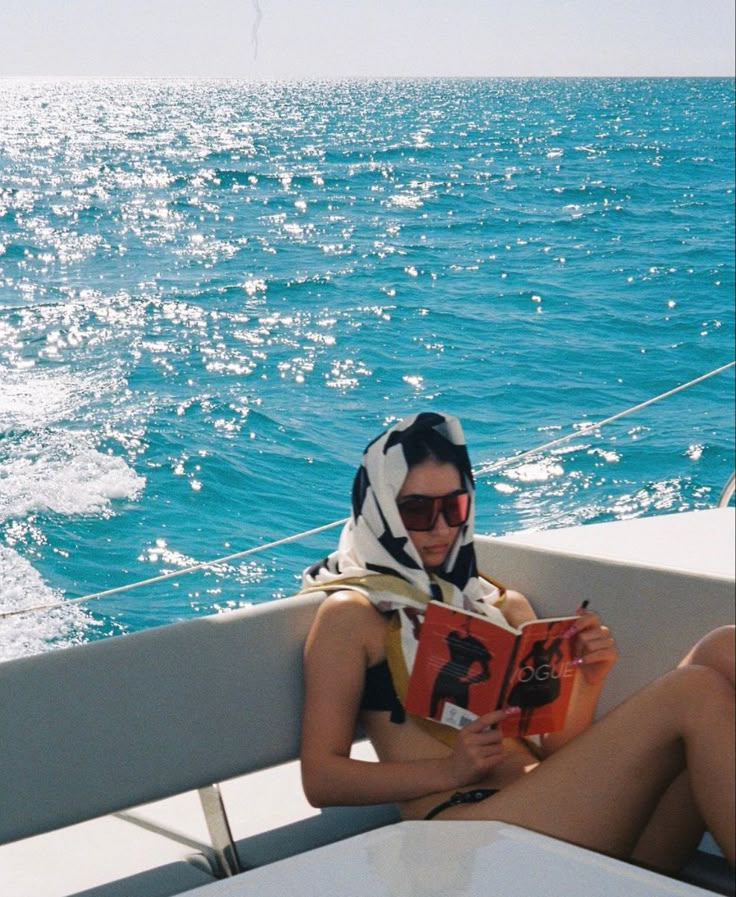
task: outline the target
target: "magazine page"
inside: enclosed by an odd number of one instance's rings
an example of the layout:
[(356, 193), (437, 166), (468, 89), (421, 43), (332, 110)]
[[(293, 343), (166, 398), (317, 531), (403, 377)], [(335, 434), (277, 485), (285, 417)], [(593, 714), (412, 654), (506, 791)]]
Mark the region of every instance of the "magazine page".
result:
[(514, 706), (520, 709), (520, 715), (503, 721), (502, 730), (505, 736), (524, 736), (557, 731), (563, 727), (577, 668), (571, 663), (574, 640), (569, 637), (569, 628), (575, 618), (552, 620), (539, 620), (526, 624), (522, 629), (503, 695), (501, 707)]
[(446, 605), (429, 603), (423, 620), (421, 634), (405, 700), (406, 711), (459, 728), (478, 716), (496, 708), (505, 683), (507, 671), (517, 637), (514, 632), (499, 626), (487, 619)]

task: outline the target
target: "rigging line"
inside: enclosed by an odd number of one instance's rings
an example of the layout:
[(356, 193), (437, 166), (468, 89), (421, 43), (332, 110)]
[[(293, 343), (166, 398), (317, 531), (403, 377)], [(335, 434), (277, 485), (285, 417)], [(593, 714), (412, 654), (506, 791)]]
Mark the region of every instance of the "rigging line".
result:
[[(79, 597), (58, 602), (51, 602), (0, 612), (0, 620), (29, 613), (66, 607), (179, 577), (217, 565), (226, 563), (252, 554), (280, 546), (345, 524), (349, 518), (344, 518), (321, 526), (212, 560), (203, 562), (143, 580), (127, 584)], [(736, 365), (734, 360), (687, 382), (599, 421), (590, 423), (579, 429), (521, 453), (472, 469), (475, 477), (482, 476), (506, 465), (583, 435), (699, 383)]]
[(526, 450), (518, 454), (479, 466), (474, 472), (474, 476), (482, 476), (508, 464), (538, 453), (560, 444), (588, 433), (614, 421), (697, 384), (736, 365), (736, 359), (696, 378), (599, 421), (589, 423), (577, 430), (531, 449)]
[(58, 602), (51, 602), (0, 612), (0, 620), (6, 618), (43, 610), (62, 608), (72, 605), (105, 597), (140, 587), (157, 583), (228, 562), (258, 552), (278, 547), (305, 537), (325, 531), (346, 523), (349, 518), (344, 518), (300, 533), (289, 536), (209, 561), (201, 562), (191, 566), (155, 576), (144, 580), (126, 584), (83, 596)]

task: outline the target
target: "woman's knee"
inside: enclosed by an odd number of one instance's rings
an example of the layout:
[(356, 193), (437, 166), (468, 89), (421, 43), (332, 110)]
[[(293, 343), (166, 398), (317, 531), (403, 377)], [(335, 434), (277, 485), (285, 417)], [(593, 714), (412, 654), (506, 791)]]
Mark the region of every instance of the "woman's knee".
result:
[(732, 716), (734, 705), (734, 691), (733, 682), (711, 665), (685, 664), (670, 674), (675, 681), (671, 683), (671, 694), (674, 699), (681, 721), (697, 722), (699, 726), (706, 725), (714, 725), (718, 721), (725, 721)]
[(726, 625), (713, 630), (699, 640), (683, 660), (681, 666), (693, 665), (711, 668), (727, 679), (733, 688), (736, 677), (736, 628), (732, 625)]
[[(656, 679), (625, 701), (601, 722), (608, 718), (611, 724), (616, 720), (619, 727), (623, 726), (628, 731), (638, 731), (656, 738), (679, 738), (688, 731), (693, 731), (706, 722), (728, 717), (728, 708), (734, 705), (734, 690), (732, 684), (719, 672), (708, 666), (685, 663)], [(629, 720), (624, 720), (619, 714), (629, 714)]]

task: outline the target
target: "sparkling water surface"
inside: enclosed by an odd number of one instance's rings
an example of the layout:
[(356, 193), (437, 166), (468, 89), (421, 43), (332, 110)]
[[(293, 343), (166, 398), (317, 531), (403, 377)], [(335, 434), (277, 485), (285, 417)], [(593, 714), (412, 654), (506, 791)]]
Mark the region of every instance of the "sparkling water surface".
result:
[[(478, 531), (500, 533), (712, 506), (734, 465), (734, 369), (579, 439), (516, 462), (512, 456), (627, 408), (734, 358), (734, 87), (732, 79), (480, 80), (361, 81), (262, 85), (225, 81), (57, 81), (0, 79), (0, 609), (84, 595), (260, 545), (346, 516), (351, 479), (365, 443), (400, 415), (429, 408), (460, 416), (476, 467), (510, 462), (478, 478)], [(80, 606), (0, 621), (0, 659), (13, 657), (291, 594), (303, 566), (332, 549), (337, 529), (192, 575)]]

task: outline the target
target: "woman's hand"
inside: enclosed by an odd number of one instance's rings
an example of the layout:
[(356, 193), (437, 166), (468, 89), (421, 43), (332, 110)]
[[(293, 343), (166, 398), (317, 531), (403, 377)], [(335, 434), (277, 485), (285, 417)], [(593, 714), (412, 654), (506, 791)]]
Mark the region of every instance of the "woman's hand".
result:
[(618, 656), (618, 651), (609, 629), (602, 624), (598, 616), (581, 606), (577, 612), (579, 616), (571, 628), (573, 661), (581, 672), (574, 683), (572, 697), (563, 729), (542, 736), (541, 748), (543, 756), (549, 756), (583, 732), (590, 726), (594, 718), (598, 698), (602, 684)]
[(504, 757), (503, 736), (498, 724), (508, 716), (519, 712), (518, 708), (514, 707), (506, 710), (494, 711), (484, 715), (466, 725), (459, 731), (452, 754), (447, 759), (453, 779), (459, 788), (482, 780)]
[(574, 639), (573, 652), (585, 682), (591, 685), (601, 685), (617, 658), (618, 652), (615, 642), (608, 627), (602, 624), (599, 618), (595, 613), (588, 611), (583, 611), (575, 624), (576, 633)]

